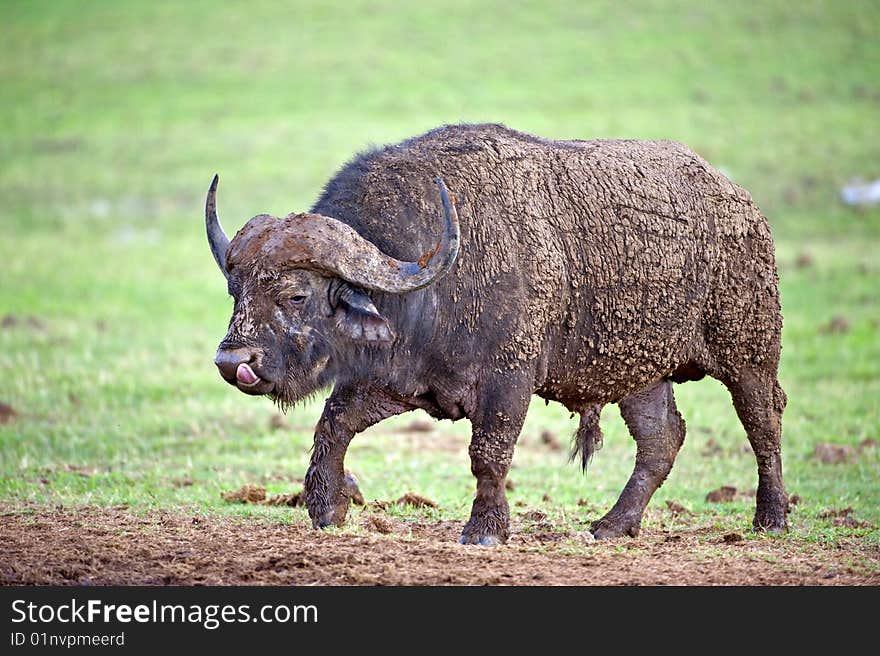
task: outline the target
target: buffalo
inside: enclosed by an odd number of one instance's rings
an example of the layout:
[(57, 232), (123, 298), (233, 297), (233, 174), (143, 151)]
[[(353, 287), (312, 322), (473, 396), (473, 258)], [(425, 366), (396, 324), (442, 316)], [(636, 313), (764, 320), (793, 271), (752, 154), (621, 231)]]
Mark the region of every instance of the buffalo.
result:
[(417, 137), (358, 155), (331, 178), (309, 213), (252, 217), (230, 242), (220, 226), (216, 210), (216, 176), (205, 204), (208, 241), (235, 303), (231, 319), (214, 361), (225, 380), (247, 394), (268, 395), (284, 408), (333, 386), (316, 429), (303, 493), (314, 527), (343, 524), (350, 501), (342, 463), (353, 436), (387, 417), (419, 408), (439, 419), (469, 419), (473, 428), (469, 451), (476, 488), (471, 514), (462, 531), (461, 543), (491, 545), (506, 542), (510, 530), (505, 481), (532, 394), (556, 402), (581, 417), (573, 448), (585, 469), (602, 438), (598, 420), (603, 405), (616, 402), (637, 447), (634, 471), (615, 505), (589, 528), (597, 539), (638, 534), (645, 506), (669, 473), (685, 436), (685, 423), (676, 407), (672, 385), (711, 376), (725, 385), (757, 459), (758, 483), (754, 529), (784, 531), (788, 501), (782, 481), (781, 419), (787, 399), (778, 381), (782, 321), (773, 240), (768, 223), (748, 193), (683, 145), (668, 141), (543, 139), (493, 124), (444, 126)]

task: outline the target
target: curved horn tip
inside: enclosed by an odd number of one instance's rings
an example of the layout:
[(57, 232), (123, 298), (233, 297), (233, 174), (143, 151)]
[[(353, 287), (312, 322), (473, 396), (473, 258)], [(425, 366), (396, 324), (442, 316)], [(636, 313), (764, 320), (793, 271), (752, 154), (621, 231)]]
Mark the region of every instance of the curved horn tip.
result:
[(228, 277), (228, 272), (226, 268), (225, 261), (226, 253), (230, 242), (219, 222), (216, 209), (216, 190), (220, 176), (216, 173), (212, 181), (207, 195), (205, 209), (205, 222), (208, 241), (214, 258), (218, 266), (225, 277)]
[(457, 223), (458, 219), (455, 207), (456, 201), (455, 196), (449, 193), (444, 181), (440, 176), (435, 177), (435, 182), (438, 186), (444, 211), (447, 215), (447, 219)]

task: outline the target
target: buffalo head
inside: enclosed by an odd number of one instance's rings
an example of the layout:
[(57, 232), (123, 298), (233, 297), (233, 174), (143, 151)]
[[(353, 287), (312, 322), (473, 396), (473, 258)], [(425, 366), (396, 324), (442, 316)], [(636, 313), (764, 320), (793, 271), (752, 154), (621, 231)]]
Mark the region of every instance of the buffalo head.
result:
[(394, 329), (371, 301), (368, 291), (400, 294), (420, 289), (437, 280), (452, 267), (459, 249), (459, 228), (455, 206), (441, 178), (436, 179), (444, 212), (444, 229), (438, 245), (415, 262), (401, 261), (387, 255), (345, 223), (319, 214), (291, 214), (283, 219), (264, 214), (252, 217), (230, 242), (219, 223), (216, 208), (217, 175), (208, 190), (206, 206), (206, 230), (212, 253), (225, 278), (235, 305), (226, 336), (220, 345), (214, 361), (224, 379), (247, 394), (268, 394), (283, 405), (291, 404), (328, 385), (334, 377), (333, 356), (352, 344), (384, 348), (394, 342)]

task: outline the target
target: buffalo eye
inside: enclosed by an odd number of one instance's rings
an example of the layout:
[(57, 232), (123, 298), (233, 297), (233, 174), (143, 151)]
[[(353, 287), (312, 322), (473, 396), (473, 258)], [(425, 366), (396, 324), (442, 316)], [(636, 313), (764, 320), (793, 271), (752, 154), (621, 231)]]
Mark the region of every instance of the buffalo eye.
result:
[(307, 300), (308, 296), (306, 295), (293, 295), (289, 300), (290, 303), (297, 306), (301, 305)]

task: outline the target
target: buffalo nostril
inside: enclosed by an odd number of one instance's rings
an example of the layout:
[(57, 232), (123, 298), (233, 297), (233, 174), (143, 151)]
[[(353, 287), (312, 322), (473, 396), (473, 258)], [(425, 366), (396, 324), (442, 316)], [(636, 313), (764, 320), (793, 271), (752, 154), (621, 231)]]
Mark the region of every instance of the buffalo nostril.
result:
[(219, 350), (215, 358), (214, 362), (220, 373), (226, 380), (231, 381), (236, 380), (236, 376), (240, 365), (253, 361), (254, 357), (254, 353), (248, 349), (236, 349), (232, 350)]

